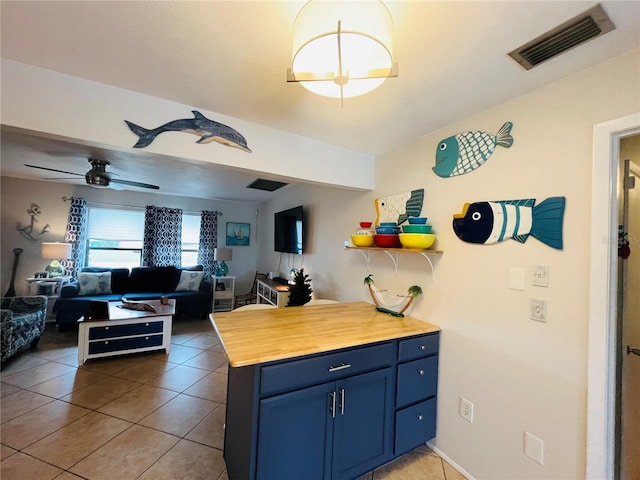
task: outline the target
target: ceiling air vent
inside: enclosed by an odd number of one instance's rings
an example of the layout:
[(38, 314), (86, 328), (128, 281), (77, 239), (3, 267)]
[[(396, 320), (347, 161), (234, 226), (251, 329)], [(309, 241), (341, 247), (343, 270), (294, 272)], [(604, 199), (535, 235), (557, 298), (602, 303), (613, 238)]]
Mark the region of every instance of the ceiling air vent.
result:
[(259, 178), (248, 185), (247, 184), (247, 188), (257, 189), (272, 192), (288, 184), (283, 182), (276, 181), (260, 178)]
[(601, 6), (597, 5), (509, 53), (514, 60), (528, 70), (543, 62), (601, 35), (613, 30), (615, 27)]

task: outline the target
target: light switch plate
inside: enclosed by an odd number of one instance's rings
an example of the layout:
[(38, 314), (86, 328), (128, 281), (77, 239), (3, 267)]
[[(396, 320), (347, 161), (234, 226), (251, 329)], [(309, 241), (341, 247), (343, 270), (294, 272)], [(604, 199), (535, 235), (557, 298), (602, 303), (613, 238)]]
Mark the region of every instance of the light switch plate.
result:
[(532, 285), (542, 287), (549, 287), (549, 265), (536, 265), (533, 270), (533, 274)]
[(530, 299), (529, 312), (530, 310), (529, 317), (532, 320), (547, 323), (547, 303), (545, 300), (535, 299)]
[(515, 290), (521, 290), (521, 291), (525, 290), (525, 268), (521, 267), (510, 267), (509, 272), (509, 288)]
[(544, 465), (544, 441), (537, 437), (525, 431), (524, 446), (524, 454), (528, 457), (541, 465)]

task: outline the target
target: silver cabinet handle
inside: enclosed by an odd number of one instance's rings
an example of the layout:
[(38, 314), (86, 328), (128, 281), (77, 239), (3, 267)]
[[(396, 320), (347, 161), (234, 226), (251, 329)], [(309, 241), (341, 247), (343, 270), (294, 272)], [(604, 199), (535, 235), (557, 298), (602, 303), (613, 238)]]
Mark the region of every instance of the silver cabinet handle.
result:
[(332, 418), (335, 418), (336, 397), (336, 393), (334, 392), (330, 392), (329, 396), (330, 396), (331, 403), (330, 408), (330, 412), (332, 416)]
[(423, 416), (422, 414), (417, 414), (417, 419), (420, 421), (422, 421), (424, 417)]
[(425, 350), (426, 348), (426, 346), (421, 344), (419, 347), (420, 350)]
[(345, 392), (344, 388), (341, 388), (340, 391), (340, 407), (341, 415), (344, 415), (345, 407)]
[(329, 372), (333, 372), (349, 368), (352, 366), (349, 364), (342, 363), (341, 365), (335, 367), (330, 365), (328, 370)]
[(419, 375), (424, 375), (424, 373), (425, 373), (423, 369), (418, 369), (417, 372)]

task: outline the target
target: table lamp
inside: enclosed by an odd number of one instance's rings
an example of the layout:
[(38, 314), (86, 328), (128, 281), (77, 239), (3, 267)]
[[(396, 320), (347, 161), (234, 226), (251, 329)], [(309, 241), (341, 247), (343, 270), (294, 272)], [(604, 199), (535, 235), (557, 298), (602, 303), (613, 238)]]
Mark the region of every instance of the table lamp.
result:
[(216, 262), (215, 272), (214, 273), (216, 277), (222, 277), (227, 275), (229, 271), (225, 261), (231, 261), (232, 259), (233, 252), (231, 248), (214, 248), (214, 259)]
[(72, 251), (72, 246), (70, 243), (50, 242), (43, 242), (41, 245), (41, 257), (44, 259), (52, 260), (50, 264), (44, 270), (48, 272), (50, 279), (64, 275), (65, 271), (60, 261), (66, 259), (70, 258)]

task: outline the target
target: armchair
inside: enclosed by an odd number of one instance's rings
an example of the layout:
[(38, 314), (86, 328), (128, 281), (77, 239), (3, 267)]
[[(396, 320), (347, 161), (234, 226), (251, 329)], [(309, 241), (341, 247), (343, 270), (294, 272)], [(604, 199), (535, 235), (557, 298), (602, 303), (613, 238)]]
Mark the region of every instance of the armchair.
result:
[(44, 330), (47, 311), (47, 296), (18, 296), (16, 297), (0, 297), (1, 331), (1, 362), (4, 362), (12, 356), (23, 347), (30, 343), (31, 348), (35, 348)]

